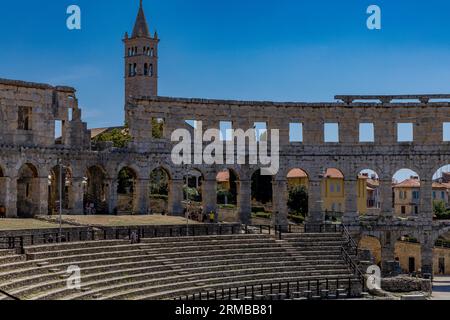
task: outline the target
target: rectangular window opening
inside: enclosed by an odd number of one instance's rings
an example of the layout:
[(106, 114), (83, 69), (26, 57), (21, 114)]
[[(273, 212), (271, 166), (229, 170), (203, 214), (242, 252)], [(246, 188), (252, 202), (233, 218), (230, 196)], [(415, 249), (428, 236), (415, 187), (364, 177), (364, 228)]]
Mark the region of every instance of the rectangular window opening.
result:
[(220, 140), (223, 141), (232, 141), (233, 133), (232, 122), (230, 121), (220, 121)]
[(362, 142), (373, 142), (375, 141), (374, 132), (374, 124), (372, 123), (361, 123), (359, 127), (359, 141)]
[(268, 141), (267, 123), (265, 122), (255, 122), (254, 124), (254, 128), (256, 137), (255, 137), (257, 142), (266, 141)]
[(303, 124), (301, 123), (290, 123), (289, 128), (289, 138), (291, 143), (299, 142), (303, 142)]
[(450, 122), (447, 122), (443, 123), (443, 141), (446, 142), (450, 142)]
[(324, 126), (324, 139), (325, 143), (338, 143), (339, 141), (339, 124), (337, 123), (325, 123)]
[(398, 123), (397, 126), (397, 134), (398, 142), (412, 142), (414, 141), (413, 128), (413, 124), (411, 123)]
[(25, 130), (27, 131), (32, 130), (32, 108), (30, 107), (19, 107), (18, 112), (18, 129), (21, 130)]
[(162, 118), (152, 118), (152, 138), (157, 139), (162, 139), (164, 135), (164, 124), (165, 120)]

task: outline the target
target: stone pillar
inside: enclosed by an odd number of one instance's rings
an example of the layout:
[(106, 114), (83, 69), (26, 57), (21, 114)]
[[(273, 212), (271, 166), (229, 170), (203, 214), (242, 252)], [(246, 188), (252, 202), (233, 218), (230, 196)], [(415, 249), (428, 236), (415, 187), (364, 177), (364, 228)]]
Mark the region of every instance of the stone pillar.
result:
[(80, 215), (84, 214), (84, 197), (83, 182), (83, 178), (75, 177), (73, 177), (72, 180), (71, 194), (69, 196), (69, 208), (72, 208), (71, 209), (70, 213), (76, 215)]
[(204, 213), (208, 214), (208, 220), (209, 218), (209, 214), (212, 210), (215, 214), (215, 222), (219, 221), (218, 220), (217, 203), (217, 183), (216, 179), (212, 180), (204, 180), (202, 186), (202, 201), (203, 205)]
[(392, 235), (390, 231), (383, 232), (382, 240), (380, 241), (381, 245), (381, 267), (383, 275), (390, 276), (396, 275), (395, 272), (395, 245), (396, 239), (392, 239)]
[(381, 211), (381, 215), (388, 218), (393, 217), (394, 213), (392, 192), (392, 180), (390, 179), (388, 180), (380, 180), (380, 185), (379, 189), (380, 191)]
[(421, 219), (424, 223), (428, 223), (431, 224), (433, 219), (433, 213), (432, 190), (432, 181), (430, 180), (421, 180), (420, 183), (420, 193), (419, 214)]
[(251, 180), (246, 180), (244, 181), (236, 181), (238, 192), (237, 201), (238, 207), (239, 219), (242, 224), (251, 224)]
[(308, 190), (308, 208), (309, 214), (308, 212), (307, 222), (310, 224), (323, 224), (325, 221), (325, 214), (324, 214), (322, 197), (321, 188), (321, 180), (310, 180)]
[(37, 210), (36, 215), (48, 215), (48, 177), (40, 177), (35, 179), (33, 182), (37, 189), (37, 193), (33, 196), (36, 199), (33, 201), (37, 206)]
[(345, 209), (343, 217), (343, 223), (346, 225), (354, 225), (359, 223), (359, 217), (357, 207), (357, 180), (352, 179), (350, 180), (345, 180), (344, 183), (345, 205)]
[(288, 197), (288, 193), (287, 180), (286, 179), (282, 180), (272, 180), (273, 198), (273, 212), (272, 223), (275, 225), (288, 226), (288, 209), (287, 205)]
[(118, 183), (117, 179), (108, 179), (106, 180), (107, 186), (107, 193), (106, 198), (108, 209), (108, 214), (117, 214), (117, 205), (118, 195), (117, 193)]
[(180, 180), (169, 180), (169, 199), (168, 203), (169, 213), (170, 215), (179, 216), (183, 216), (183, 212), (184, 210), (182, 202), (183, 200), (183, 186), (184, 184), (182, 179)]
[(431, 231), (425, 231), (425, 233), (421, 242), (421, 271), (423, 275), (429, 275), (431, 278), (433, 275), (433, 251), (434, 243), (433, 243), (431, 235)]
[(17, 216), (17, 178), (11, 178), (7, 177), (5, 178), (6, 192), (5, 201), (6, 213), (6, 217), (9, 218), (16, 218)]
[(149, 179), (138, 179), (135, 183), (135, 198), (133, 202), (133, 206), (134, 206), (133, 210), (135, 214), (139, 214), (141, 215), (148, 214), (149, 208), (149, 187), (150, 183)]

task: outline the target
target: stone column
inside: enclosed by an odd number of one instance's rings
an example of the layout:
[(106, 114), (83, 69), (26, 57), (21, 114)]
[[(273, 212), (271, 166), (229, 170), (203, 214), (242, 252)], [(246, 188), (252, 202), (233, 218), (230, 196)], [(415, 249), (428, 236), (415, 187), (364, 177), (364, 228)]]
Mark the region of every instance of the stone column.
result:
[(244, 181), (236, 181), (238, 191), (238, 195), (237, 199), (239, 218), (242, 224), (251, 224), (251, 180), (246, 180)]
[(183, 186), (184, 184), (182, 179), (178, 180), (170, 180), (169, 183), (169, 199), (168, 203), (169, 213), (171, 215), (178, 216), (182, 216), (183, 214), (183, 207), (182, 203), (183, 199)]
[(420, 193), (419, 214), (421, 219), (424, 223), (428, 223), (431, 224), (433, 219), (433, 213), (432, 190), (432, 181), (430, 180), (421, 180), (420, 183)]
[(272, 180), (273, 198), (273, 212), (272, 223), (275, 225), (288, 226), (288, 206), (287, 208), (288, 195), (287, 180), (285, 179), (283, 180)]
[(431, 234), (431, 231), (425, 231), (425, 233), (421, 242), (421, 268), (422, 274), (427, 274), (431, 277), (433, 274), (433, 250), (434, 244), (432, 240)]
[(388, 180), (380, 180), (380, 185), (379, 189), (380, 191), (381, 211), (381, 215), (388, 218), (393, 217), (394, 213), (392, 191), (392, 180), (390, 179)]
[(149, 186), (150, 182), (149, 179), (138, 179), (135, 183), (135, 198), (133, 202), (133, 206), (134, 206), (133, 210), (135, 214), (139, 214), (141, 215), (148, 214), (149, 208)]
[(209, 214), (211, 211), (215, 212), (215, 222), (219, 221), (218, 220), (217, 203), (217, 183), (216, 179), (212, 180), (204, 180), (202, 186), (202, 196), (203, 208), (205, 213), (208, 214), (208, 220), (209, 218)]
[(344, 183), (345, 205), (345, 209), (343, 217), (343, 223), (346, 225), (353, 225), (359, 223), (359, 217), (357, 207), (357, 180), (352, 179), (350, 180), (345, 180)]
[(392, 235), (390, 231), (384, 232), (380, 242), (381, 244), (381, 267), (383, 275), (394, 275), (393, 272), (395, 272), (395, 245), (396, 239), (392, 239)]
[(71, 214), (77, 215), (81, 215), (84, 214), (84, 198), (83, 181), (83, 177), (79, 178), (80, 177), (73, 177), (72, 180), (72, 184), (71, 193), (69, 196), (69, 208), (71, 208)]
[(325, 220), (325, 216), (323, 208), (322, 194), (321, 189), (321, 180), (310, 180), (308, 190), (308, 208), (309, 214), (308, 212), (307, 222), (310, 224), (323, 224)]
[(5, 208), (6, 206), (6, 217), (9, 218), (16, 218), (17, 216), (17, 179), (16, 177), (12, 178), (6, 177), (5, 186), (6, 184)]
[(48, 177), (40, 177), (34, 179), (33, 183), (36, 187), (37, 189), (37, 193), (33, 196), (35, 200), (33, 201), (37, 206), (36, 216), (37, 215), (48, 215)]
[(107, 193), (106, 198), (108, 209), (108, 214), (116, 214), (117, 212), (117, 205), (118, 195), (117, 193), (118, 183), (117, 179), (108, 179), (106, 180), (107, 186)]

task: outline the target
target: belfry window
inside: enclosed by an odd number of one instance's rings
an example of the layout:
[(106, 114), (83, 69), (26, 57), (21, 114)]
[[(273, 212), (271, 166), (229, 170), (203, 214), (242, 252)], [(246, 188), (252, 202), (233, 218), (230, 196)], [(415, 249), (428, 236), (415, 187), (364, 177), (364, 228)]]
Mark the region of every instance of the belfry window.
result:
[(152, 77), (153, 77), (153, 72), (154, 72), (153, 68), (153, 64), (150, 64), (149, 71), (149, 76)]
[(148, 71), (148, 65), (146, 62), (144, 65), (144, 75), (147, 76), (148, 74), (149, 69)]

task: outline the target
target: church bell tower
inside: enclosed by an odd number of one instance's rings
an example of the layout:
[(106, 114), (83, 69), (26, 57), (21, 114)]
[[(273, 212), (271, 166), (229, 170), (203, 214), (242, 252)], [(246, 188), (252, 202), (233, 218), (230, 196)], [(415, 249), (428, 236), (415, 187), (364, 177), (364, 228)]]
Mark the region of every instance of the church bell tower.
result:
[(125, 48), (125, 99), (131, 97), (154, 96), (158, 96), (158, 46), (159, 40), (156, 32), (151, 36), (144, 12), (142, 0), (140, 0), (140, 5), (138, 13), (131, 37), (126, 33), (123, 40)]

